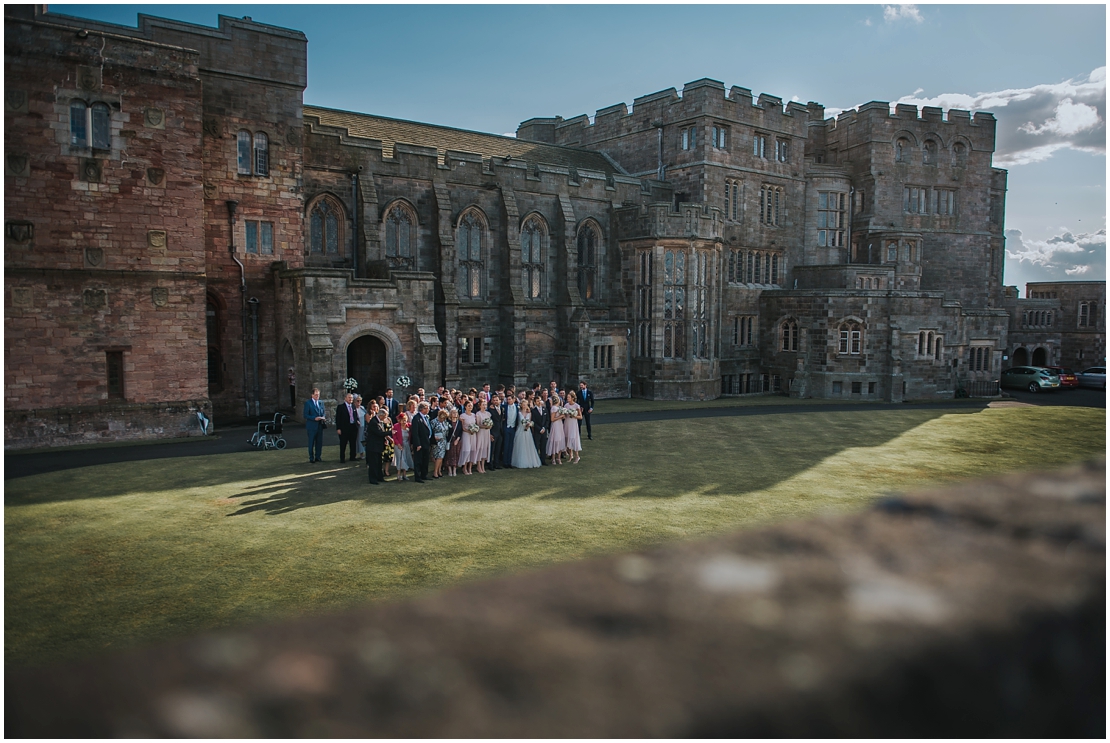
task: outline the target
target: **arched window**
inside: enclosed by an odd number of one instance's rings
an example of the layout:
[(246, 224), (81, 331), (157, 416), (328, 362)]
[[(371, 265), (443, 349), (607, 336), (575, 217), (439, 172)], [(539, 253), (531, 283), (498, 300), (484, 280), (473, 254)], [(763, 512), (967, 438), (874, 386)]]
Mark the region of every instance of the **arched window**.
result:
[(531, 216), (525, 222), (521, 231), (522, 277), (522, 286), (525, 296), (530, 299), (542, 299), (544, 294), (544, 244), (546, 236), (546, 230), (543, 220), (537, 216)]
[(580, 295), (583, 300), (598, 300), (598, 257), (600, 242), (599, 230), (592, 222), (588, 222), (579, 229), (577, 240), (578, 258), (578, 282)]
[(952, 149), (955, 165), (962, 167), (966, 165), (967, 157), (967, 148), (965, 144), (961, 142), (958, 142), (954, 144)]
[(925, 356), (926, 331), (919, 331), (918, 345), (917, 352), (918, 356)]
[(254, 159), (254, 174), (258, 176), (269, 176), (269, 170), (268, 136), (263, 132), (257, 132), (254, 136), (254, 143), (253, 147)]
[(336, 199), (328, 194), (317, 199), (309, 208), (309, 254), (338, 256), (340, 252), (340, 247), (343, 243), (343, 230), (345, 223), (342, 207)]
[(785, 193), (783, 188), (766, 185), (762, 185), (760, 191), (760, 222), (766, 225), (776, 226), (782, 223), (785, 209)]
[(404, 204), (399, 203), (394, 205), (388, 210), (384, 222), (384, 242), (386, 259), (391, 267), (408, 268), (412, 266), (412, 260), (415, 253), (415, 238), (417, 230), (417, 224), (414, 213)]
[(895, 162), (908, 162), (909, 158), (910, 144), (909, 140), (903, 137), (896, 140), (895, 145)]
[(924, 143), (923, 150), (923, 164), (930, 165), (935, 165), (937, 162), (937, 154), (938, 150), (936, 141), (928, 140)]
[(686, 280), (686, 253), (681, 251), (669, 251), (664, 252), (664, 280), (663, 284), (664, 314), (664, 339), (663, 354), (664, 358), (685, 358)]
[(251, 132), (244, 130), (240, 130), (237, 135), (237, 173), (243, 175), (251, 175), (252, 142), (252, 137)]
[(853, 321), (844, 321), (839, 327), (839, 343), (838, 350), (840, 355), (857, 355), (861, 354), (862, 344), (862, 327), (859, 322)]
[(484, 261), (483, 255), (485, 224), (478, 210), (468, 210), (459, 220), (457, 241), (459, 252), (459, 279), (462, 296), (472, 298), (482, 297)]
[(795, 352), (798, 350), (798, 326), (795, 320), (788, 318), (781, 323), (780, 327), (781, 343), (780, 347), (782, 351)]

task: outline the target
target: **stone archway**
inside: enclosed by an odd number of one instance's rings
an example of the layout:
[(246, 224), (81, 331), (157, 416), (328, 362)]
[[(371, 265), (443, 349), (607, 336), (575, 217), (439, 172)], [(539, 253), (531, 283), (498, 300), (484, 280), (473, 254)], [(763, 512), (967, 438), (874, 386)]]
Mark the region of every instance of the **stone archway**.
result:
[(365, 335), (355, 339), (347, 346), (347, 355), (346, 376), (355, 379), (358, 383), (358, 392), (365, 398), (377, 397), (384, 394), (388, 385), (388, 355), (385, 343), (379, 338), (373, 335)]
[(1029, 354), (1027, 349), (1023, 347), (1019, 347), (1014, 351), (1011, 362), (1013, 366), (1025, 366), (1029, 364)]
[(1038, 347), (1033, 351), (1031, 363), (1032, 366), (1046, 366), (1048, 362), (1048, 354), (1046, 349), (1042, 347)]

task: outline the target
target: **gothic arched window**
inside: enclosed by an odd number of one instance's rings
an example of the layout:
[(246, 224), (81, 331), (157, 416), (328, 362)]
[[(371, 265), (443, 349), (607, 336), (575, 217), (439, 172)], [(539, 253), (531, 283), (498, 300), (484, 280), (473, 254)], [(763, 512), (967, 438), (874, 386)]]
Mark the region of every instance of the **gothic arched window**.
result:
[(583, 301), (595, 300), (599, 298), (598, 285), (598, 257), (600, 246), (600, 235), (598, 229), (592, 222), (588, 222), (579, 229), (577, 240), (578, 258), (578, 277), (579, 291)]
[(309, 208), (309, 250), (310, 254), (339, 256), (343, 236), (342, 233), (345, 222), (342, 207), (337, 200), (328, 194), (317, 199)]
[(782, 322), (780, 326), (781, 340), (781, 351), (796, 352), (798, 349), (798, 327), (797, 322), (793, 319), (788, 318)]
[(542, 299), (544, 292), (544, 259), (543, 255), (546, 232), (543, 220), (537, 216), (532, 216), (526, 220), (521, 231), (521, 242), (522, 286), (525, 296), (530, 299)]
[(903, 137), (895, 141), (895, 162), (908, 162), (909, 158), (910, 143), (909, 140)]
[(472, 209), (464, 213), (459, 221), (457, 242), (459, 253), (459, 279), (462, 296), (472, 298), (481, 297), (483, 292), (484, 250), (485, 222), (477, 210)]
[(417, 230), (417, 223), (414, 213), (404, 204), (398, 203), (388, 210), (384, 221), (385, 227), (384, 241), (386, 258), (391, 267), (409, 268), (412, 264), (412, 258), (415, 252), (415, 238)]
[(938, 151), (936, 142), (932, 140), (928, 140), (924, 143), (923, 150), (923, 164), (930, 165), (937, 165), (937, 153)]
[(855, 321), (845, 321), (839, 325), (839, 339), (838, 352), (842, 355), (860, 355), (862, 348), (862, 327), (860, 323)]

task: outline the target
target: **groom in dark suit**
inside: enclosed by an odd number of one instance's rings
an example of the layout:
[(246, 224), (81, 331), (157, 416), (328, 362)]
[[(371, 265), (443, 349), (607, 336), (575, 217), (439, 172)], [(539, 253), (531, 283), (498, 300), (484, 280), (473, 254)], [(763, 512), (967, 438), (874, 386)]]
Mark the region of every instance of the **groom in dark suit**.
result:
[(502, 417), (504, 426), (503, 437), (505, 441), (503, 449), (503, 462), (505, 467), (512, 467), (512, 460), (515, 444), (516, 427), (520, 422), (520, 415), (516, 397), (513, 393), (514, 389), (510, 388), (507, 398), (502, 407), (503, 413)]

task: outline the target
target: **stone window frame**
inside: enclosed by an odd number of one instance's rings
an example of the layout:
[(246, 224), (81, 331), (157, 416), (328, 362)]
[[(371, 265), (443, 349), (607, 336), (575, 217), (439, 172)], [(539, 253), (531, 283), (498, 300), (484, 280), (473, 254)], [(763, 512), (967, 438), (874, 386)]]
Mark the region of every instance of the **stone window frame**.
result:
[(766, 159), (766, 148), (767, 140), (769, 135), (761, 132), (757, 131), (753, 133), (753, 157), (762, 159)]
[(1098, 328), (1098, 301), (1079, 301), (1077, 311), (1077, 328)]
[(696, 149), (697, 145), (697, 131), (698, 127), (695, 123), (694, 125), (683, 125), (680, 131), (679, 140), (680, 149), (684, 151), (692, 151)]
[(616, 370), (615, 353), (615, 345), (611, 339), (603, 339), (608, 342), (592, 345), (592, 370)]
[(958, 200), (957, 195), (957, 189), (949, 188), (934, 188), (934, 196), (931, 200), (934, 206), (934, 213), (939, 216), (956, 216)]
[[(821, 247), (842, 247), (846, 245), (845, 239), (846, 209), (847, 193), (840, 191), (818, 191), (817, 227), (817, 245)], [(829, 207), (830, 197), (835, 197), (836, 205)]]
[(711, 275), (712, 271), (710, 250), (693, 250), (690, 257), (688, 289), (688, 312), (690, 323), (690, 358), (695, 359), (707, 359), (712, 357), (713, 351), (712, 342), (709, 336), (709, 314)]
[(729, 126), (721, 124), (713, 124), (711, 132), (711, 143), (714, 148), (727, 150), (730, 136)]
[(903, 190), (903, 212), (909, 214), (917, 214), (926, 215), (929, 213), (930, 195), (929, 190), (926, 186), (921, 186), (906, 184)]
[(993, 372), (993, 353), (994, 349), (993, 344), (982, 342), (970, 342), (968, 349), (968, 370), (973, 373), (978, 372)]
[(724, 219), (732, 221), (739, 221), (740, 217), (741, 187), (742, 181), (738, 179), (726, 179), (724, 193)]
[[(111, 151), (111, 105), (101, 100), (94, 100), (90, 101), (79, 97), (74, 97), (69, 100), (69, 123), (70, 137), (69, 142), (70, 146), (88, 150)], [(78, 140), (75, 123), (79, 117), (82, 130), (81, 138)], [(80, 104), (80, 115), (77, 114), (76, 104)]]
[[(305, 256), (318, 255), (322, 257), (334, 256), (338, 258), (343, 256), (346, 243), (347, 221), (346, 210), (342, 201), (333, 194), (325, 192), (316, 196), (308, 202), (305, 211)], [(327, 220), (328, 210), (335, 214), (335, 251), (329, 251), (327, 246), (333, 242), (328, 239), (330, 233)], [(320, 241), (321, 250), (316, 252), (313, 248), (316, 242), (315, 212), (322, 207), (321, 225), (322, 229)]]
[(736, 315), (733, 319), (732, 345), (736, 347), (751, 347), (757, 345), (756, 341), (755, 326), (755, 315)]
[(759, 203), (760, 223), (765, 226), (777, 227), (785, 223), (786, 203), (786, 192), (784, 187), (768, 183), (761, 185), (759, 193)]
[(954, 167), (966, 167), (971, 148), (969, 143), (961, 138), (951, 143), (951, 162)]
[[(575, 233), (575, 242), (577, 250), (577, 265), (579, 294), (582, 300), (591, 304), (601, 302), (604, 295), (602, 290), (605, 277), (604, 270), (607, 255), (605, 234), (599, 222), (590, 216), (578, 223)], [(590, 231), (596, 236), (591, 256), (588, 242), (583, 246), (583, 238)], [(587, 260), (583, 260), (584, 253)]]
[[(382, 256), (392, 269), (411, 270), (414, 264), (418, 248), (419, 223), (417, 211), (413, 205), (405, 199), (395, 199), (386, 206), (382, 213), (380, 228), (380, 241)], [(400, 225), (407, 224), (407, 239), (405, 239), (406, 232)]]
[(236, 134), (237, 175), (241, 176), (270, 177), (269, 136), (264, 130), (253, 132), (245, 128), (240, 128)]
[(684, 249), (668, 248), (664, 251), (663, 290), (663, 345), (662, 354), (664, 359), (686, 359), (685, 323), (686, 319), (686, 293), (687, 253)]
[(779, 352), (795, 353), (799, 351), (799, 324), (796, 318), (792, 316), (787, 316), (779, 321), (777, 325), (779, 338), (778, 348)]
[(861, 317), (850, 316), (840, 320), (836, 325), (836, 344), (837, 356), (857, 357), (863, 355), (866, 338), (866, 326)]
[[(522, 221), (520, 231), (521, 255), (521, 284), (525, 297), (530, 301), (541, 302), (547, 299), (547, 257), (550, 253), (550, 232), (546, 221), (542, 215), (537, 212), (533, 212), (526, 215)], [(530, 242), (530, 249), (525, 248)]]
[[(256, 219), (243, 219), (244, 230), (243, 239), (244, 251), (247, 255), (256, 256), (275, 256), (274, 222), (256, 217)], [(265, 236), (269, 232), (269, 250), (266, 250)], [(252, 235), (252, 225), (254, 234)]]
[(916, 358), (921, 359), (935, 361), (943, 361), (944, 336), (934, 329), (924, 329), (919, 331), (916, 349)]
[(483, 336), (468, 336), (459, 336), (459, 363), (471, 366), (477, 366), (489, 363), (489, 356)]
[(107, 400), (121, 401), (126, 400), (126, 382), (124, 350), (120, 349), (105, 349)]
[[(485, 299), (487, 292), (487, 279), (485, 273), (486, 256), (489, 249), (489, 221), (479, 206), (471, 205), (461, 211), (456, 222), (456, 251), (459, 269), (458, 276), (460, 294), (462, 298), (474, 301)], [(475, 233), (477, 237), (477, 254), (475, 254), (473, 242)]]
[(790, 140), (788, 139), (775, 137), (775, 159), (777, 162), (786, 163), (790, 162)]
[(938, 165), (939, 153), (940, 148), (936, 138), (931, 136), (923, 141), (921, 153), (923, 165), (934, 166)]
[(652, 344), (652, 316), (653, 298), (652, 294), (653, 276), (653, 253), (649, 248), (637, 251), (636, 281), (637, 297), (637, 358), (651, 358)]

